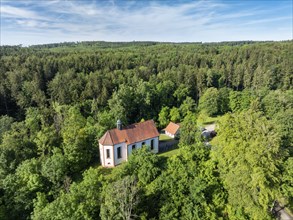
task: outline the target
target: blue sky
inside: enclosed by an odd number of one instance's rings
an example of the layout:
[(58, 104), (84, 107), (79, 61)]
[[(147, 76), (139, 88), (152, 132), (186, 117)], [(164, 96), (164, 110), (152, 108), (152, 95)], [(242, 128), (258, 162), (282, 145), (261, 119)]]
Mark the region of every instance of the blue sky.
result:
[(81, 1), (75, 0), (1, 0), (1, 45), (29, 45), (70, 41), (134, 41), (194, 42), (209, 42), (251, 40), (285, 40), (292, 39), (292, 0), (176, 0), (160, 0), (156, 1), (136, 0), (85, 0)]

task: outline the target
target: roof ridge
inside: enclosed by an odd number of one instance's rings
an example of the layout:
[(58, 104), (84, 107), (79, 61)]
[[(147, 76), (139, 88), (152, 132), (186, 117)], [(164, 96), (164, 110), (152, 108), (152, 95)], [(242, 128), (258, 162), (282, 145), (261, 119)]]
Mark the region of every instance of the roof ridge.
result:
[(108, 129), (107, 133), (108, 131), (112, 144), (114, 144), (111, 134), (111, 133)]
[(152, 119), (145, 121), (131, 124), (127, 126), (126, 126), (121, 130), (120, 130), (116, 128), (111, 129), (106, 132), (103, 139), (102, 144), (108, 143), (112, 145), (119, 143), (125, 142), (128, 144), (137, 142), (149, 139), (154, 137), (159, 136), (155, 123), (153, 119)]
[(175, 134), (180, 127), (180, 125), (171, 121), (170, 121), (166, 128), (164, 130), (172, 134)]

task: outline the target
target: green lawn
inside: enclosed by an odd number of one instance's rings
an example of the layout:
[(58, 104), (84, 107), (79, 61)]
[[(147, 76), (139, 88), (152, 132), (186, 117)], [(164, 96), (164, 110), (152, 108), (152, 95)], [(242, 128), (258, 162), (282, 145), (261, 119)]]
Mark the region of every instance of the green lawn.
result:
[(203, 126), (209, 124), (215, 123), (223, 116), (210, 117), (204, 114), (200, 114), (197, 120), (198, 127), (199, 126)]
[(179, 148), (175, 148), (177, 149), (173, 149), (169, 151), (162, 153), (159, 154), (160, 157), (164, 157), (168, 158), (179, 153)]
[(159, 139), (159, 141), (165, 141), (174, 140), (172, 138), (165, 134), (160, 134)]

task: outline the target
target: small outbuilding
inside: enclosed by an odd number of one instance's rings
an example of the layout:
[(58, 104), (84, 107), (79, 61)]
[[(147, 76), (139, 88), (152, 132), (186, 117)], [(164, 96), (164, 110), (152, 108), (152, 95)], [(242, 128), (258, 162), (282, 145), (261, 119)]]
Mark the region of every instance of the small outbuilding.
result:
[(180, 125), (172, 122), (170, 122), (164, 130), (166, 135), (167, 135), (172, 138), (178, 137), (178, 136), (180, 132)]

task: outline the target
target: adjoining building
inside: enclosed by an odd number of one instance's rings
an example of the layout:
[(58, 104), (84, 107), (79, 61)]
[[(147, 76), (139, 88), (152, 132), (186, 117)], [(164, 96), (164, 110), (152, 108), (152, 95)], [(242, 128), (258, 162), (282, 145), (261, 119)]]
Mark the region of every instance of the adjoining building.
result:
[(179, 136), (180, 130), (180, 125), (178, 124), (176, 124), (172, 122), (170, 122), (164, 130), (166, 135), (167, 135), (172, 138), (175, 138)]
[(123, 127), (121, 122), (119, 119), (117, 122), (117, 128), (109, 130), (105, 133), (99, 141), (99, 145), (100, 157), (101, 165), (105, 167), (113, 167), (123, 162), (123, 161), (127, 161), (133, 150), (138, 149), (145, 145), (150, 147), (150, 151), (154, 153), (158, 153), (159, 149), (159, 133), (157, 129), (153, 120), (149, 120), (144, 122), (137, 123)]

